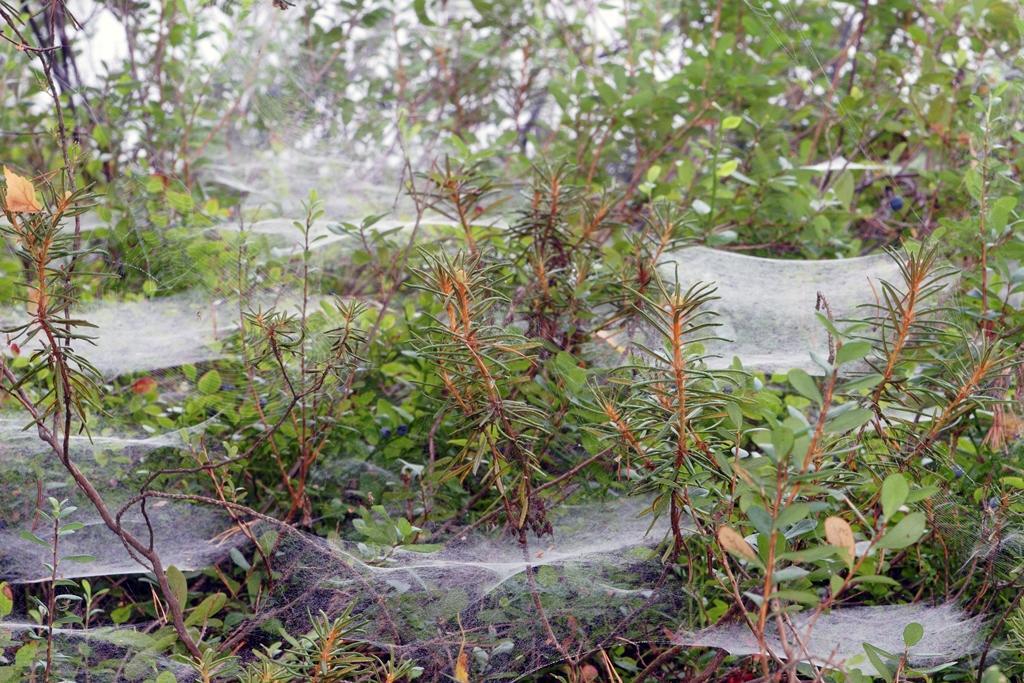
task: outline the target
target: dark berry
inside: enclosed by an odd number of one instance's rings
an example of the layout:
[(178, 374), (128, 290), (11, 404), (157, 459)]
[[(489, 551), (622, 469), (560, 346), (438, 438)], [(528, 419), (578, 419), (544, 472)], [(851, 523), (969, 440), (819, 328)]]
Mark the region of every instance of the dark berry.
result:
[(403, 436), (407, 434), (408, 432), (408, 426), (404, 424), (401, 425), (397, 427), (397, 435), (399, 436)]
[(951, 468), (953, 473), (956, 478), (961, 478), (965, 473), (963, 469), (959, 465), (955, 465)]
[(890, 208), (894, 211), (899, 211), (904, 207), (904, 202), (902, 198), (898, 196), (894, 196), (889, 200), (889, 204)]
[(989, 507), (993, 510), (997, 510), (1000, 505), (1000, 501), (999, 497), (994, 496), (989, 499), (988, 503)]
[(380, 435), (383, 439), (387, 439), (392, 435), (392, 430), (388, 427), (383, 427), (380, 431)]

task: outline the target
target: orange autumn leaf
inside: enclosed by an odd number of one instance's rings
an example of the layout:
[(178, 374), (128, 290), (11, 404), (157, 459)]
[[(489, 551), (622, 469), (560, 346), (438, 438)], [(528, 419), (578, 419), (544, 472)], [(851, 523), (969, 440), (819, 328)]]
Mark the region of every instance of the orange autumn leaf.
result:
[(149, 376), (138, 379), (133, 383), (131, 388), (132, 392), (138, 395), (146, 394), (156, 389), (157, 385), (156, 380)]
[(454, 672), (454, 680), (460, 683), (469, 683), (468, 662), (468, 653), (463, 649), (459, 653)]
[(7, 212), (38, 213), (43, 209), (36, 197), (35, 189), (31, 181), (11, 171), (5, 166), (3, 170), (7, 188), (5, 205)]

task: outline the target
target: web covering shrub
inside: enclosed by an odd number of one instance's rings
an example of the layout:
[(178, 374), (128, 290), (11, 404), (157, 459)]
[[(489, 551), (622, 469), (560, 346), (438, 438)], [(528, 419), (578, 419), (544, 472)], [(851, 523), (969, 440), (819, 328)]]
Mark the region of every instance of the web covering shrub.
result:
[[(4, 94), (4, 216), (1, 482), (1, 679), (177, 680), (558, 680), (887, 679), (995, 680), (1020, 673), (1021, 244), (1018, 214), (1020, 10), (1009, 2), (848, 4), (713, 2), (683, 7), (655, 0), (616, 8), (502, 3), (223, 4), (64, 7), (2, 4)], [(123, 30), (124, 54), (97, 70), (86, 68), (99, 17)]]

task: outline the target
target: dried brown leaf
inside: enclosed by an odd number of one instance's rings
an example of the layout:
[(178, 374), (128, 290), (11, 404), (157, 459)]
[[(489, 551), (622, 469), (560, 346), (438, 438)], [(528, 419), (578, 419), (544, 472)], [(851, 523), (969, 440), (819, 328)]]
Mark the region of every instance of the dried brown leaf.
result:
[(723, 525), (718, 528), (717, 533), (717, 537), (722, 547), (731, 554), (738, 556), (751, 561), (758, 561), (757, 553), (754, 550), (739, 533), (730, 527)]
[(855, 542), (851, 526), (841, 517), (831, 516), (825, 519), (824, 525), (825, 533), (827, 542), (831, 545), (846, 551), (846, 560), (848, 564), (852, 563), (855, 556)]
[(13, 172), (5, 166), (3, 170), (7, 188), (5, 205), (8, 212), (33, 213), (41, 212), (42, 208), (36, 197), (35, 189), (31, 181)]

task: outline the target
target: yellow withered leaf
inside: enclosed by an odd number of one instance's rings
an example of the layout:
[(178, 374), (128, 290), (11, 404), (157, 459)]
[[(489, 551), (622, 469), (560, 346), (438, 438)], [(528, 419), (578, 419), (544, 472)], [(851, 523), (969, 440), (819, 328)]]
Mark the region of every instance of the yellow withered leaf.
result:
[(719, 542), (724, 549), (732, 554), (751, 561), (758, 561), (757, 553), (754, 550), (739, 533), (730, 527), (723, 525), (718, 528), (717, 535)]
[(11, 171), (5, 166), (3, 170), (6, 183), (6, 208), (8, 212), (33, 213), (41, 212), (42, 208), (36, 197), (35, 189), (31, 181)]
[(457, 659), (454, 674), (454, 680), (460, 683), (469, 683), (468, 660), (468, 654), (465, 650), (461, 650)]
[(852, 564), (855, 554), (855, 542), (851, 526), (841, 517), (831, 516), (825, 519), (824, 525), (825, 533), (827, 542), (831, 545), (846, 551), (846, 560), (848, 564)]

